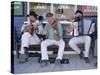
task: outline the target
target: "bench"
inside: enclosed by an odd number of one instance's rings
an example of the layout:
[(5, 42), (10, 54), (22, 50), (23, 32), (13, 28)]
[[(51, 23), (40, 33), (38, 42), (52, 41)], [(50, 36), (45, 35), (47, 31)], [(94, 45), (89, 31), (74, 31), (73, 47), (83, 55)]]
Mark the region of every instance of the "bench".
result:
[[(36, 57), (35, 56), (37, 57), (38, 56), (41, 56), (37, 54), (41, 54), (41, 45), (40, 44), (38, 45), (30, 45), (29, 48), (29, 52), (28, 50), (29, 54), (32, 54), (32, 56)], [(58, 50), (58, 46), (54, 45), (52, 45), (47, 48), (48, 50), (48, 54), (52, 55), (53, 54), (57, 54)], [(69, 47), (68, 43), (65, 44), (64, 54), (77, 54), (74, 50)], [(19, 57), (19, 52), (21, 44), (19, 43), (17, 43), (17, 52), (16, 50), (17, 54), (18, 59)], [(78, 44), (79, 48), (83, 49), (84, 48), (84, 44), (79, 44), (79, 46)]]
[[(38, 57), (38, 63), (39, 63), (43, 62), (41, 60), (41, 45), (40, 44), (38, 45), (30, 45), (29, 48), (29, 52), (28, 50), (29, 54), (29, 57)], [(55, 62), (55, 57), (56, 59), (55, 55), (57, 55), (58, 50), (58, 46), (54, 45), (52, 45), (47, 48), (48, 50), (49, 57), (49, 61), (51, 64)], [(65, 44), (64, 54), (77, 54), (75, 51), (68, 46), (68, 43)], [(69, 64), (69, 59), (65, 58), (63, 58), (61, 62), (61, 64)], [(16, 45), (18, 46), (17, 49), (18, 47), (17, 52), (17, 57), (19, 60), (19, 55), (20, 43)], [(84, 44), (80, 44), (78, 45), (82, 50), (84, 48)], [(53, 55), (54, 55), (54, 56), (53, 57)]]

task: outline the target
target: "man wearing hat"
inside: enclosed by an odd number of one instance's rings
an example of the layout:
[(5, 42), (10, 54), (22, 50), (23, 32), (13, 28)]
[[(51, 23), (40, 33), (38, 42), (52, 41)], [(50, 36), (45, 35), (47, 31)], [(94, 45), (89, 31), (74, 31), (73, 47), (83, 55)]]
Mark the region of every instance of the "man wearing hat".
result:
[[(22, 24), (21, 32), (24, 32), (25, 31), (25, 27), (27, 27), (27, 25), (32, 24), (34, 25), (35, 29), (37, 29), (41, 27), (42, 30), (43, 28), (41, 24), (41, 22), (39, 22), (38, 17), (38, 16), (34, 11), (30, 11), (30, 13), (31, 14), (27, 15), (27, 20), (28, 20), (23, 26)], [(41, 31), (40, 30), (40, 32), (41, 32)]]
[(65, 45), (65, 43), (62, 38), (63, 33), (61, 25), (57, 23), (59, 22), (55, 21), (54, 17), (52, 13), (47, 13), (46, 16), (48, 19), (48, 23), (45, 27), (44, 30), (44, 34), (47, 35), (47, 39), (42, 42), (41, 45), (41, 56), (42, 64), (40, 65), (44, 66), (48, 65), (49, 62), (47, 61), (49, 60), (48, 56), (47, 47), (51, 45), (55, 45), (59, 46), (58, 54), (56, 59), (55, 63), (60, 64), (60, 62), (62, 59)]
[[(69, 40), (69, 43), (68, 43), (71, 48), (77, 52), (75, 53), (78, 53), (81, 57), (84, 56), (84, 59), (86, 63), (89, 63), (89, 54), (91, 42), (91, 37), (87, 35), (84, 35), (83, 32), (85, 31), (83, 31), (83, 27), (82, 27), (84, 23), (83, 22), (83, 12), (81, 10), (77, 10), (75, 13), (74, 20), (75, 23), (76, 21), (77, 25), (79, 24), (78, 30), (79, 34), (78, 32), (79, 36), (74, 37)], [(82, 44), (80, 43), (85, 44), (85, 50), (80, 50), (80, 49), (77, 44)], [(75, 28), (73, 24), (72, 27), (69, 28), (69, 30), (73, 31)], [(80, 28), (81, 26), (82, 28)]]
[[(37, 19), (37, 14), (35, 12), (31, 11), (30, 12), (29, 16), (28, 14), (27, 16), (29, 20), (29, 22), (28, 22), (22, 26), (21, 30), (22, 34), (21, 41), (21, 50), (19, 52), (21, 56), (21, 54), (24, 55), (25, 54), (26, 55), (25, 53), (28, 49), (30, 44), (31, 45), (35, 45), (33, 44), (37, 45), (35, 44), (40, 44), (40, 40), (36, 33), (36, 29), (40, 26), (42, 25), (40, 23)], [(34, 28), (34, 30), (31, 34), (30, 36), (30, 33), (27, 33), (27, 28), (29, 32), (31, 28), (29, 28), (31, 24)]]

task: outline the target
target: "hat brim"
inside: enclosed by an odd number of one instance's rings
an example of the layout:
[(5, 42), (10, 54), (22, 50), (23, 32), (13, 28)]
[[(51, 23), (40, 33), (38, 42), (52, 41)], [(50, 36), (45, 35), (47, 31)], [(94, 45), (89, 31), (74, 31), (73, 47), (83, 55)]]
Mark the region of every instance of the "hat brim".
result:
[(48, 13), (46, 16), (48, 19), (48, 17), (52, 17), (54, 15), (52, 13)]
[(39, 16), (37, 14), (33, 15), (28, 14), (27, 16), (26, 14), (26, 17), (33, 16), (37, 16), (35, 17)]

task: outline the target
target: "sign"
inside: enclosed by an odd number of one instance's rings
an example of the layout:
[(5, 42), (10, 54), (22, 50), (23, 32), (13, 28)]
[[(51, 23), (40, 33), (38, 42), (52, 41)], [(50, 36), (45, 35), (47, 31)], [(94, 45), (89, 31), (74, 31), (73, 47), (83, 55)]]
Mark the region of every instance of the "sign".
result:
[(23, 2), (15, 1), (13, 2), (11, 2), (11, 11), (13, 16), (23, 16), (24, 14), (24, 4), (23, 6), (24, 3)]
[(56, 14), (63, 14), (63, 9), (56, 9)]
[(95, 6), (81, 6), (81, 10), (82, 10), (84, 16), (97, 16), (97, 7)]

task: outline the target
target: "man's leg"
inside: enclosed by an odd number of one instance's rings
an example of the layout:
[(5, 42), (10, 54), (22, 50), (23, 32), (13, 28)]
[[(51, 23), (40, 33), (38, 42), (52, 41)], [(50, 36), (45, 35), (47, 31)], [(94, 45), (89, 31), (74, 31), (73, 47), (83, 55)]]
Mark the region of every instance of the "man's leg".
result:
[(30, 45), (34, 45), (42, 43), (41, 42), (39, 38), (36, 34), (35, 32), (33, 35), (33, 36), (30, 37)]
[(89, 55), (91, 42), (91, 37), (89, 36), (83, 36), (83, 43), (85, 43), (85, 51), (83, 51), (84, 55), (84, 59), (86, 63), (90, 63), (89, 59)]
[(89, 36), (84, 36), (85, 48), (84, 57), (89, 57), (90, 48), (91, 42), (91, 37)]
[(47, 47), (53, 44), (54, 44), (54, 40), (47, 39), (45, 40), (41, 43), (41, 50), (42, 60), (48, 60), (48, 56)]
[(81, 37), (74, 37), (68, 41), (70, 42), (68, 43), (70, 47), (74, 50), (75, 50), (76, 53), (79, 54), (81, 53), (81, 51), (78, 47), (77, 44), (79, 44), (81, 39), (79, 38)]
[(58, 54), (56, 59), (55, 64), (58, 64), (59, 65), (62, 59), (64, 51), (65, 45), (65, 41), (64, 43), (63, 39), (60, 40), (55, 42), (55, 45), (59, 46)]
[(58, 54), (56, 59), (58, 59), (62, 60), (63, 55), (65, 46), (65, 41), (64, 43), (63, 39), (62, 39), (58, 41), (57, 40), (56, 45), (60, 46), (59, 47)]
[(80, 36), (80, 43), (84, 43), (85, 45), (85, 50), (83, 51), (84, 57), (85, 62), (88, 63), (90, 62), (88, 57), (89, 57), (90, 46), (91, 42), (91, 37), (89, 36)]
[[(26, 33), (25, 32), (22, 36), (21, 40), (21, 44), (20, 57), (21, 60), (19, 61), (23, 63), (29, 61), (28, 60), (28, 52), (30, 39), (30, 34)], [(23, 61), (24, 61), (25, 62), (23, 62)]]
[(42, 64), (41, 65), (42, 67), (47, 65), (48, 63), (48, 59), (49, 61), (48, 56), (47, 47), (53, 44), (54, 44), (55, 41), (53, 40), (47, 39), (41, 43), (41, 56)]

